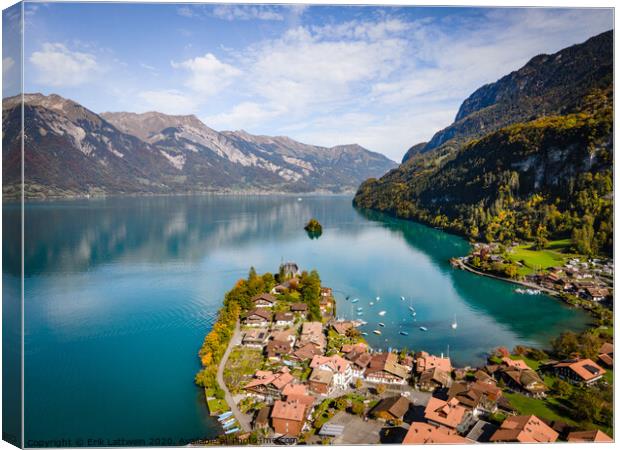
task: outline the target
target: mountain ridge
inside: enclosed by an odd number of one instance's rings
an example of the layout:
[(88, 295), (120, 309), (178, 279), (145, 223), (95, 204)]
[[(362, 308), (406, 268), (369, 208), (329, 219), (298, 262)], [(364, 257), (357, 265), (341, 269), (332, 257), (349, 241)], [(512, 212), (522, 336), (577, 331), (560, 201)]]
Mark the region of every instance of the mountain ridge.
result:
[[(232, 132), (221, 133), (207, 126), (194, 115), (168, 115), (154, 111), (143, 113), (96, 113), (74, 101), (55, 94), (46, 95), (35, 93), (24, 95), (25, 139), (25, 189), (27, 197), (58, 197), (91, 195), (166, 194), (212, 192), (352, 193), (361, 181), (371, 176), (379, 176), (397, 164), (381, 154), (354, 145), (326, 148), (301, 143), (285, 137), (275, 138), (264, 137), (261, 145), (247, 131), (243, 136)], [(3, 151), (4, 197), (18, 197), (20, 188), (21, 158), (16, 157), (20, 152), (21, 96), (3, 98)]]

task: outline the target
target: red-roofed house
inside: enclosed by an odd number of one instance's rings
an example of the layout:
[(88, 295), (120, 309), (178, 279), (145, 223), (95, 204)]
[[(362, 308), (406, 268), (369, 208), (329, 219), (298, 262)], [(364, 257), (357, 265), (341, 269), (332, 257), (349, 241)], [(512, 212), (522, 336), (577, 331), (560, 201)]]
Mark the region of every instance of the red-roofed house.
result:
[(467, 418), (467, 409), (460, 405), (458, 400), (454, 399), (447, 401), (442, 400), (435, 397), (431, 397), (426, 405), (424, 416), (427, 421), (433, 425), (442, 426), (452, 430), (457, 430), (461, 424), (463, 424)]
[(555, 442), (558, 437), (558, 433), (536, 416), (531, 415), (529, 416), (513, 416), (509, 417), (503, 422), (501, 426), (492, 436), (490, 442), (509, 442), (536, 443)]
[(612, 438), (603, 432), (599, 430), (591, 430), (585, 431), (572, 432), (568, 434), (567, 441), (570, 442), (613, 442)]
[(309, 411), (307, 405), (296, 400), (276, 400), (271, 413), (272, 426), (277, 434), (287, 436), (300, 436), (306, 422)]
[(577, 359), (575, 360), (569, 360), (558, 363), (553, 366), (553, 370), (559, 377), (574, 383), (583, 384), (591, 384), (601, 379), (606, 372), (603, 368), (590, 359)]
[(268, 371), (264, 371), (260, 370), (256, 372), (253, 379), (247, 383), (244, 389), (250, 394), (264, 399), (268, 401), (282, 397), (284, 388), (294, 380), (294, 378), (289, 372), (287, 368), (282, 368), (279, 372), (275, 373)]
[(466, 444), (473, 442), (461, 436), (444, 428), (421, 422), (412, 422), (402, 444)]
[(317, 369), (330, 371), (333, 375), (332, 384), (335, 388), (346, 389), (352, 381), (352, 372), (351, 363), (338, 355), (328, 356), (330, 357), (317, 355), (313, 357), (310, 366), (313, 369)]
[(441, 356), (441, 357), (434, 356), (424, 351), (415, 353), (416, 365), (416, 372), (419, 374), (433, 368), (438, 367), (444, 371), (450, 373), (452, 369), (450, 358)]

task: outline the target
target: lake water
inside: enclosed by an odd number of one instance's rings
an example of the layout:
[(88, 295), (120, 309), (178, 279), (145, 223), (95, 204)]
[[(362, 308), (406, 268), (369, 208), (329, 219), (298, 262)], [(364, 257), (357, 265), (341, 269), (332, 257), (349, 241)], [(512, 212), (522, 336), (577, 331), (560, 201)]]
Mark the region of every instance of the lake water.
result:
[[(163, 443), (180, 444), (181, 440), (214, 436), (218, 431), (206, 410), (202, 394), (192, 383), (199, 366), (196, 354), (204, 336), (208, 332), (225, 291), (253, 265), (259, 272), (276, 270), (281, 260), (294, 260), (304, 268), (317, 268), (325, 285), (334, 288), (340, 316), (357, 317), (356, 308), (362, 307), (370, 344), (377, 348), (402, 347), (448, 353), (457, 365), (482, 363), (486, 352), (499, 345), (511, 348), (518, 344), (546, 344), (551, 337), (567, 329), (579, 330), (587, 324), (588, 316), (548, 297), (514, 294), (514, 286), (450, 268), (449, 257), (467, 254), (468, 244), (460, 238), (418, 224), (353, 210), (350, 197), (311, 197), (298, 201), (292, 197), (239, 197), (207, 196), (115, 199), (28, 203), (25, 216), (26, 243), (25, 254), (25, 396), (26, 440), (71, 439), (73, 444), (87, 445), (89, 439), (104, 439), (102, 446), (115, 439), (167, 439)], [(311, 216), (319, 219), (325, 230), (319, 239), (309, 239), (302, 227)], [(16, 206), (4, 206), (5, 221), (18, 212)], [(381, 336), (371, 334), (381, 320), (386, 325)], [(2, 276), (9, 285), (19, 278), (12, 272)], [(411, 301), (417, 312), (415, 322), (408, 309)], [(361, 299), (354, 305), (344, 299), (348, 296)], [(455, 314), (459, 329), (449, 327)], [(381, 300), (373, 306), (369, 304), (379, 295)]]

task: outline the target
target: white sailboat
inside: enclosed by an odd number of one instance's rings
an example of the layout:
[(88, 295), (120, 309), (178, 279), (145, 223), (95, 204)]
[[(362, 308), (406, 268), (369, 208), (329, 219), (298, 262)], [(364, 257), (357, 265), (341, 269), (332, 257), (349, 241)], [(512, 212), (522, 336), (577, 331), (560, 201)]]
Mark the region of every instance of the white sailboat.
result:
[(452, 330), (453, 329), (457, 329), (458, 325), (456, 318), (456, 315), (454, 315), (454, 320), (451, 325)]

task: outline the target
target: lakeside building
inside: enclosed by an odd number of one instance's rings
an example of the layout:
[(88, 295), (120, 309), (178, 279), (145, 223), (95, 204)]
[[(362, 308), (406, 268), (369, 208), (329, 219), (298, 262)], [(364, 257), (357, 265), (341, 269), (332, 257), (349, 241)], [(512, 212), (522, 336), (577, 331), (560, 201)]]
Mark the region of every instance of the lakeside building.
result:
[(335, 388), (340, 389), (346, 389), (351, 383), (353, 378), (351, 364), (350, 362), (340, 356), (336, 355), (326, 357), (328, 356), (315, 355), (310, 364), (310, 368), (314, 369), (318, 369), (322, 371), (328, 371), (332, 373), (331, 385)]
[(484, 413), (486, 415), (494, 413), (498, 410), (498, 402), (502, 395), (502, 390), (493, 383), (477, 381), (470, 384), (463, 382), (454, 383), (448, 391), (448, 400), (455, 399), (462, 405), (471, 410), (473, 415), (477, 417)]
[(255, 308), (272, 308), (276, 302), (276, 298), (272, 295), (268, 293), (264, 293), (254, 296), (251, 300)]
[(293, 382), (295, 378), (291, 375), (289, 370), (285, 366), (277, 372), (259, 370), (255, 373), (254, 377), (244, 388), (247, 393), (254, 396), (269, 402), (282, 397), (284, 388), (289, 384)]
[(551, 367), (552, 371), (559, 377), (574, 384), (582, 384), (589, 385), (601, 379), (606, 372), (603, 368), (590, 359), (572, 359), (557, 363)]
[(500, 368), (495, 374), (497, 378), (501, 380), (511, 389), (524, 395), (536, 398), (540, 398), (545, 396), (548, 389), (538, 374), (528, 367), (527, 369), (509, 368)]
[(532, 414), (528, 416), (512, 416), (505, 419), (501, 426), (493, 435), (490, 440), (492, 442), (509, 442), (532, 443), (545, 443), (554, 442), (558, 439), (559, 434), (540, 419)]
[(272, 315), (271, 311), (268, 311), (263, 308), (257, 308), (248, 312), (248, 313), (243, 320), (243, 325), (250, 327), (268, 327), (271, 322)]
[(369, 382), (389, 384), (404, 384), (407, 382), (408, 372), (406, 368), (397, 362), (397, 355), (393, 353), (376, 353), (372, 355), (367, 368), (364, 373), (364, 378)]

